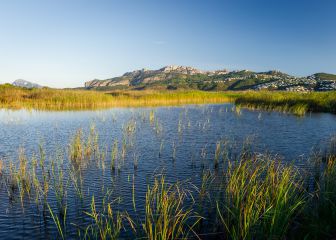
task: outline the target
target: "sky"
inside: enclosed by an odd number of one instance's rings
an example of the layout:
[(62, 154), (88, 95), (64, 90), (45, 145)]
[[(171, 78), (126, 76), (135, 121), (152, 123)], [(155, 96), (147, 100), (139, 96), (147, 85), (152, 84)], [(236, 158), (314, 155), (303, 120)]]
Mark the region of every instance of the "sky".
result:
[(80, 87), (87, 81), (97, 78), (102, 79), (114, 77), (136, 69), (157, 69), (167, 65), (177, 65), (192, 66), (204, 70), (227, 69), (232, 70), (245, 69), (257, 71), (278, 70), (297, 76), (304, 76), (319, 72), (336, 73), (336, 1), (332, 0), (175, 0), (56, 0), (0, 0), (0, 83), (12, 82), (16, 79), (23, 79), (52, 87)]

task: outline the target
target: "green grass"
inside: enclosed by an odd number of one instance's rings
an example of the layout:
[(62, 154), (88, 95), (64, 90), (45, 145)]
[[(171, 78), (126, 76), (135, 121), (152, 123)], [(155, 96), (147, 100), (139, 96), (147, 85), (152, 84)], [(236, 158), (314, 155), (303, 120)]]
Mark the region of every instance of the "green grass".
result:
[[(146, 239), (153, 240), (158, 240), (156, 239), (164, 240), (183, 239), (187, 239), (192, 235), (194, 226), (196, 225), (200, 218), (199, 216), (195, 216), (191, 207), (185, 207), (184, 202), (186, 198), (187, 194), (179, 184), (169, 185), (165, 182), (165, 178), (161, 177), (160, 179), (156, 179), (152, 187), (148, 186), (146, 197), (146, 202), (145, 221), (142, 225), (145, 233)], [(189, 220), (192, 220), (190, 225), (188, 224)]]
[(228, 176), (228, 180), (223, 179), (220, 192), (221, 194), (220, 200), (217, 200), (217, 212), (222, 226), (222, 230), (232, 239), (251, 239), (256, 238), (261, 239), (271, 237), (277, 239), (282, 239), (286, 237), (287, 231), (290, 225), (301, 210), (305, 202), (305, 195), (300, 181), (295, 183), (296, 173), (292, 167), (283, 167), (274, 160), (269, 157), (262, 158), (256, 157), (244, 159), (229, 166), (224, 176)]
[(328, 92), (297, 93), (287, 92), (275, 92), (262, 91), (258, 92), (247, 92), (238, 96), (235, 100), (235, 104), (252, 109), (273, 110), (277, 111), (293, 113), (299, 115), (303, 115), (308, 112), (323, 112), (336, 113), (336, 91)]
[(112, 206), (111, 202), (104, 202), (106, 201), (105, 197), (103, 200), (102, 207), (101, 211), (98, 211), (96, 205), (94, 195), (91, 202), (90, 211), (85, 213), (92, 219), (93, 223), (86, 228), (84, 238), (91, 239), (91, 238), (104, 240), (109, 239), (113, 240), (118, 239), (124, 223), (124, 219), (128, 219), (126, 214), (118, 211), (114, 212)]

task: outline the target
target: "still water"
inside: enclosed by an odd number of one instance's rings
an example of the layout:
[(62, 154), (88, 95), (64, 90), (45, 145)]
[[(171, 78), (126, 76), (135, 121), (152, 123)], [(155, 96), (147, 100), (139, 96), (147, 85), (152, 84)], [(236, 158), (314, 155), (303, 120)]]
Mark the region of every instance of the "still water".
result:
[[(336, 133), (336, 115), (328, 114), (308, 114), (304, 118), (275, 112), (251, 111), (244, 109), (240, 111), (234, 111), (234, 106), (228, 103), (220, 105), (192, 105), (180, 107), (140, 108), (118, 108), (94, 111), (75, 111), (57, 112), (0, 110), (0, 158), (7, 167), (11, 161), (17, 165), (19, 152), (24, 152), (31, 168), (31, 157), (39, 154), (39, 145), (45, 150), (47, 166), (61, 154), (65, 173), (69, 168), (69, 143), (79, 129), (83, 130), (85, 139), (93, 125), (97, 132), (99, 147), (104, 159), (102, 164), (89, 164), (83, 171), (83, 200), (78, 200), (74, 187), (69, 186), (66, 194), (67, 210), (67, 238), (76, 238), (78, 230), (89, 221), (88, 216), (82, 212), (87, 211), (93, 195), (98, 203), (106, 196), (106, 189), (111, 190), (111, 198), (117, 199), (117, 208), (128, 212), (131, 216), (134, 215), (132, 189), (134, 189), (138, 216), (142, 215), (147, 187), (153, 180), (154, 175), (164, 173), (168, 182), (187, 181), (198, 186), (203, 168), (213, 168), (216, 143), (220, 142), (229, 144), (231, 148), (239, 150), (246, 141), (250, 142), (254, 151), (263, 153), (267, 152), (289, 162), (293, 162), (300, 167), (304, 167), (307, 160), (312, 153), (325, 150), (329, 141)], [(1, 179), (0, 200), (0, 239), (57, 239), (57, 230), (50, 216), (46, 216), (34, 203), (35, 199), (27, 197), (22, 202), (19, 197), (9, 198), (8, 183)], [(123, 158), (120, 170), (111, 172), (111, 157), (115, 141), (118, 147), (117, 159)], [(47, 200), (52, 207), (57, 204), (55, 195), (51, 190)]]

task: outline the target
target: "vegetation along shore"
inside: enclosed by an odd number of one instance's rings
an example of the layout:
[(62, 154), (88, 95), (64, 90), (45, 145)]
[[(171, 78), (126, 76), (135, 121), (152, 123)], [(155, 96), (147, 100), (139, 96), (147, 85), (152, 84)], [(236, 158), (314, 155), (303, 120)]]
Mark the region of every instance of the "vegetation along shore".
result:
[(323, 112), (336, 113), (336, 91), (303, 93), (274, 91), (210, 91), (188, 90), (165, 90), (161, 91), (149, 90), (135, 91), (125, 90), (103, 91), (86, 90), (39, 88), (28, 89), (14, 86), (8, 84), (0, 85), (0, 107), (4, 108), (19, 109), (24, 108), (28, 109), (47, 110), (81, 110), (118, 107), (164, 106), (171, 105), (196, 104), (203, 104), (233, 102), (239, 106), (254, 109), (273, 110), (293, 113), (299, 115), (303, 115), (308, 112)]

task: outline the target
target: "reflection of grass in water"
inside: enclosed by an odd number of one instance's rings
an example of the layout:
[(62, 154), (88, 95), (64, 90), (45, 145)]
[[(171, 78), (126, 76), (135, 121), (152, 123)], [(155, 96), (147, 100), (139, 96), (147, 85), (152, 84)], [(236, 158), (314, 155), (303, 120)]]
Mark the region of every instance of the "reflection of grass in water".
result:
[(114, 172), (115, 168), (115, 163), (118, 157), (118, 140), (116, 139), (113, 144), (113, 146), (111, 156), (111, 168)]

